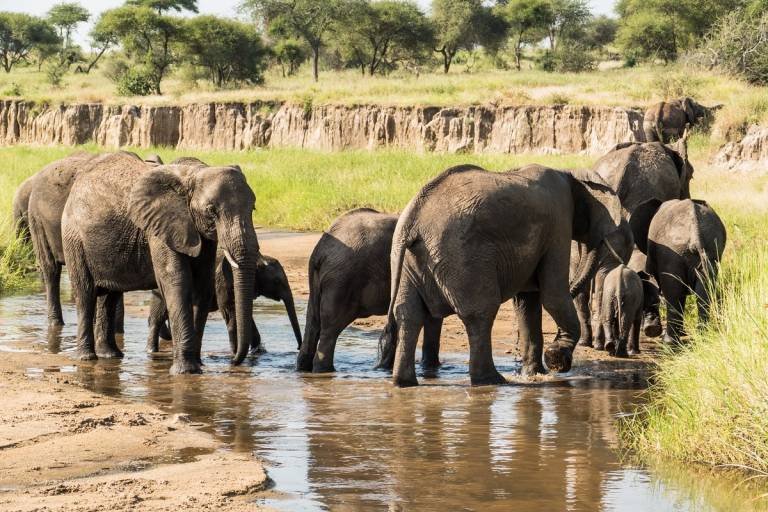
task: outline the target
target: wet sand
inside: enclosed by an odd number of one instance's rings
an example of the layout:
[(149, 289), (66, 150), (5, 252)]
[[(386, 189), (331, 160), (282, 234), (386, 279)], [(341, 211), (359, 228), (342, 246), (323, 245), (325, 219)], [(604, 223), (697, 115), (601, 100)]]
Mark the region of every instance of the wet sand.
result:
[(260, 462), (248, 454), (223, 451), (221, 443), (202, 431), (185, 415), (169, 415), (152, 406), (95, 394), (70, 382), (65, 373), (28, 374), (28, 367), (43, 368), (74, 364), (68, 357), (43, 353), (5, 352), (0, 360), (0, 391), (3, 413), (0, 417), (0, 510), (56, 510), (77, 511), (139, 509), (150, 510), (253, 510), (258, 508), (251, 503), (255, 495), (269, 486), (269, 480)]

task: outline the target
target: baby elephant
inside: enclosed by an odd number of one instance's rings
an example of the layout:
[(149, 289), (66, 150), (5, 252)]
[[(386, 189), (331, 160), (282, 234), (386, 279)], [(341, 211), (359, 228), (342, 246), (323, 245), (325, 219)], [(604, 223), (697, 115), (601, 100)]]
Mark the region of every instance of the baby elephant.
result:
[(717, 277), (718, 269), (726, 242), (726, 230), (720, 218), (705, 201), (687, 199), (664, 202), (654, 216), (649, 227), (646, 271), (656, 279), (668, 307), (666, 332), (664, 342), (677, 342), (683, 333), (683, 315), (687, 297), (692, 291), (698, 298), (699, 323), (705, 323), (709, 315), (710, 292)]
[[(261, 296), (284, 303), (298, 345), (301, 345), (301, 334), (290, 286), (283, 267), (277, 259), (262, 254), (257, 263), (254, 290), (254, 298)], [(215, 299), (209, 311), (220, 310), (226, 324), (233, 352), (235, 352), (237, 331), (235, 320), (235, 300), (231, 267), (223, 255), (218, 254), (215, 278)], [(167, 319), (167, 311), (161, 295), (155, 289), (152, 293), (149, 320), (149, 334), (147, 342), (147, 352), (155, 352), (159, 351), (159, 338), (172, 339), (165, 323)], [(252, 338), (249, 350), (253, 353), (263, 350), (260, 335), (252, 319)]]
[(601, 303), (600, 320), (606, 338), (605, 349), (612, 355), (619, 357), (626, 357), (630, 354), (639, 354), (640, 350), (639, 341), (640, 329), (643, 319), (644, 289), (642, 281), (636, 272), (625, 265), (619, 265), (606, 275), (603, 286), (603, 295)]
[[(339, 217), (323, 235), (312, 252), (309, 262), (309, 297), (304, 336), (296, 366), (299, 371), (328, 372), (334, 371), (334, 351), (338, 337), (344, 329), (356, 319), (387, 314), (390, 298), (390, 257), (393, 234), (398, 217), (367, 208), (359, 208), (346, 213)], [(438, 366), (439, 339), (442, 320), (428, 318), (425, 328), (422, 361), (422, 367), (433, 368)], [(383, 361), (381, 365), (391, 368), (392, 361)]]

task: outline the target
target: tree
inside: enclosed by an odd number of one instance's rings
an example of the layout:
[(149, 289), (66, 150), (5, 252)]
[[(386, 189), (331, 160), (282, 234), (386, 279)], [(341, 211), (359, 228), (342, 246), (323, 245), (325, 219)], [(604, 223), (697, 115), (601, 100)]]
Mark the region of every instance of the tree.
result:
[(71, 43), (71, 34), (78, 24), (89, 21), (90, 15), (89, 11), (77, 3), (63, 3), (55, 4), (48, 12), (47, 18), (50, 23), (58, 29), (59, 35), (63, 42), (63, 48), (68, 48)]
[(242, 7), (246, 10), (250, 11), (255, 18), (265, 26), (274, 34), (279, 34), (285, 37), (296, 37), (305, 41), (311, 51), (312, 57), (313, 77), (316, 82), (319, 78), (319, 62), (320, 52), (325, 43), (325, 39), (336, 19), (343, 14), (345, 5), (350, 3), (346, 0), (243, 0)]
[(584, 28), (583, 42), (587, 47), (595, 49), (603, 48), (611, 43), (615, 40), (618, 29), (618, 20), (604, 15), (600, 15), (592, 18), (588, 21)]
[(183, 29), (183, 19), (158, 14), (153, 9), (146, 7), (125, 6), (103, 12), (94, 30), (99, 34), (108, 35), (117, 39), (128, 57), (143, 67), (148, 79), (153, 83), (154, 94), (161, 94), (160, 85), (173, 63), (177, 61), (177, 52)]
[(279, 41), (274, 45), (273, 50), (275, 58), (280, 65), (283, 77), (290, 76), (294, 74), (302, 63), (307, 59), (307, 53), (305, 48), (300, 41), (293, 39), (284, 39)]
[(516, 70), (521, 70), (522, 48), (524, 44), (533, 44), (539, 41), (545, 36), (549, 26), (552, 22), (553, 16), (551, 5), (548, 0), (512, 0), (498, 6), (499, 11), (510, 27), (510, 34), (512, 35), (515, 59)]
[(621, 22), (617, 35), (616, 41), (626, 57), (633, 59), (661, 59), (665, 62), (673, 61), (677, 58), (678, 42), (675, 36), (675, 26), (669, 18), (661, 16), (649, 11), (644, 11), (625, 18)]
[(382, 0), (373, 3), (359, 2), (347, 11), (343, 25), (347, 30), (339, 30), (340, 46), (344, 49), (343, 53), (352, 57), (352, 61), (362, 69), (372, 75), (392, 67), (399, 61), (408, 60), (420, 53), (430, 52), (433, 47), (433, 31), (428, 19), (414, 4), (393, 0)]
[(55, 30), (47, 21), (40, 18), (20, 13), (0, 12), (0, 61), (5, 72), (10, 72), (14, 65), (26, 60), (32, 51), (39, 47), (44, 47), (48, 45), (58, 45), (60, 41)]
[(491, 8), (484, 6), (482, 0), (432, 0), (432, 18), (435, 29), (438, 47), (434, 50), (442, 55), (444, 72), (448, 73), (456, 53), (461, 49), (472, 50), (477, 44), (495, 48), (506, 36), (507, 26), (503, 19), (495, 15)]
[(179, 12), (184, 11), (184, 10), (196, 13), (198, 12), (197, 4), (197, 0), (127, 0), (126, 5), (130, 5), (140, 7), (146, 7), (156, 11), (158, 15), (161, 15), (167, 11), (172, 10)]
[(115, 45), (119, 42), (119, 34), (115, 31), (116, 27), (107, 22), (103, 22), (99, 19), (90, 33), (90, 44), (92, 51), (89, 62), (84, 68), (79, 66), (79, 71), (88, 75), (108, 49)]
[(552, 15), (549, 21), (548, 32), (548, 37), (551, 51), (556, 51), (558, 42), (563, 38), (570, 38), (575, 39), (580, 31), (591, 17), (589, 8), (585, 0), (550, 0)]
[(222, 87), (231, 82), (246, 82), (252, 84), (257, 84), (263, 82), (263, 72), (268, 62), (269, 52), (263, 43), (260, 35), (253, 27), (239, 22), (205, 15), (193, 18), (187, 24), (185, 32), (185, 52), (187, 57), (193, 64), (206, 68), (212, 81), (216, 87)]

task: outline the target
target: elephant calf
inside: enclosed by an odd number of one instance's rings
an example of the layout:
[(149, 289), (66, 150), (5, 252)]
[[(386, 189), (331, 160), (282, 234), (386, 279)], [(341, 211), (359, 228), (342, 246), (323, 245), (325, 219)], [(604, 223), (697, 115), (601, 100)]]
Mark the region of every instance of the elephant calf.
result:
[(693, 126), (699, 124), (703, 121), (709, 122), (714, 112), (722, 107), (722, 105), (707, 107), (698, 103), (690, 97), (676, 99), (660, 102), (648, 108), (644, 114), (643, 126), (646, 142), (660, 142), (667, 143), (682, 137), (688, 125)]
[[(254, 283), (254, 299), (260, 296), (284, 303), (299, 347), (301, 346), (301, 333), (295, 309), (293, 295), (285, 272), (278, 259), (262, 254), (256, 263), (256, 275)], [(233, 278), (230, 263), (219, 253), (216, 269), (215, 286), (215, 299), (208, 311), (220, 310), (226, 324), (232, 351), (235, 352), (237, 335)], [(170, 332), (164, 327), (168, 317), (164, 301), (158, 291), (154, 291), (148, 320), (149, 332), (147, 343), (147, 351), (153, 353), (159, 351), (159, 338), (171, 339)], [(261, 336), (252, 319), (251, 353), (262, 350)]]
[(686, 299), (692, 290), (698, 299), (699, 323), (705, 323), (708, 317), (711, 288), (717, 276), (719, 263), (726, 243), (726, 230), (720, 218), (705, 201), (687, 199), (667, 201), (660, 206), (649, 227), (646, 270), (657, 282), (668, 306), (667, 323), (664, 342), (677, 342), (683, 333), (683, 316)]
[[(323, 235), (311, 254), (309, 262), (309, 280), (310, 292), (303, 343), (297, 359), (297, 369), (301, 371), (327, 372), (334, 371), (333, 360), (336, 341), (341, 332), (356, 319), (386, 314), (390, 303), (390, 255), (393, 235), (398, 216), (381, 213), (367, 208), (359, 208), (346, 213), (339, 217)], [(426, 324), (421, 366), (432, 368), (439, 366), (439, 340), (442, 320), (429, 318)], [(387, 361), (382, 366), (391, 366), (391, 361)]]
[(603, 293), (600, 314), (600, 323), (605, 335), (605, 350), (617, 357), (626, 357), (630, 354), (638, 354), (640, 350), (639, 338), (641, 325), (643, 317), (643, 283), (637, 273), (625, 265), (618, 265), (606, 275), (603, 284)]

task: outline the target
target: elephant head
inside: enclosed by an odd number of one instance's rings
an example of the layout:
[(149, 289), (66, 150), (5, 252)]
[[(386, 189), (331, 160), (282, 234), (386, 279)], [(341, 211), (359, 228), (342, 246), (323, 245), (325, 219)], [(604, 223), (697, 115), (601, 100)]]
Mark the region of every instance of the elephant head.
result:
[(173, 251), (194, 258), (200, 254), (203, 239), (217, 242), (232, 267), (237, 325), (237, 350), (233, 363), (239, 365), (247, 355), (252, 335), (252, 316), (253, 286), (259, 253), (259, 247), (252, 220), (255, 197), (241, 171), (230, 167), (194, 167), (181, 165), (151, 167), (132, 187), (128, 208), (131, 219), (147, 236), (156, 237)]
[(573, 296), (578, 295), (601, 267), (611, 268), (617, 264), (629, 262), (634, 244), (632, 231), (626, 219), (626, 211), (622, 208), (619, 198), (607, 184), (596, 174), (582, 171), (573, 173), (571, 186), (574, 199), (573, 240), (583, 244), (586, 249), (578, 264), (577, 269), (570, 284), (570, 291)]
[(257, 261), (257, 267), (255, 287), (255, 296), (263, 296), (275, 301), (281, 301), (285, 306), (297, 343), (298, 348), (301, 348), (302, 338), (301, 332), (295, 309), (293, 296), (287, 276), (282, 266), (278, 260), (269, 256), (264, 255)]

